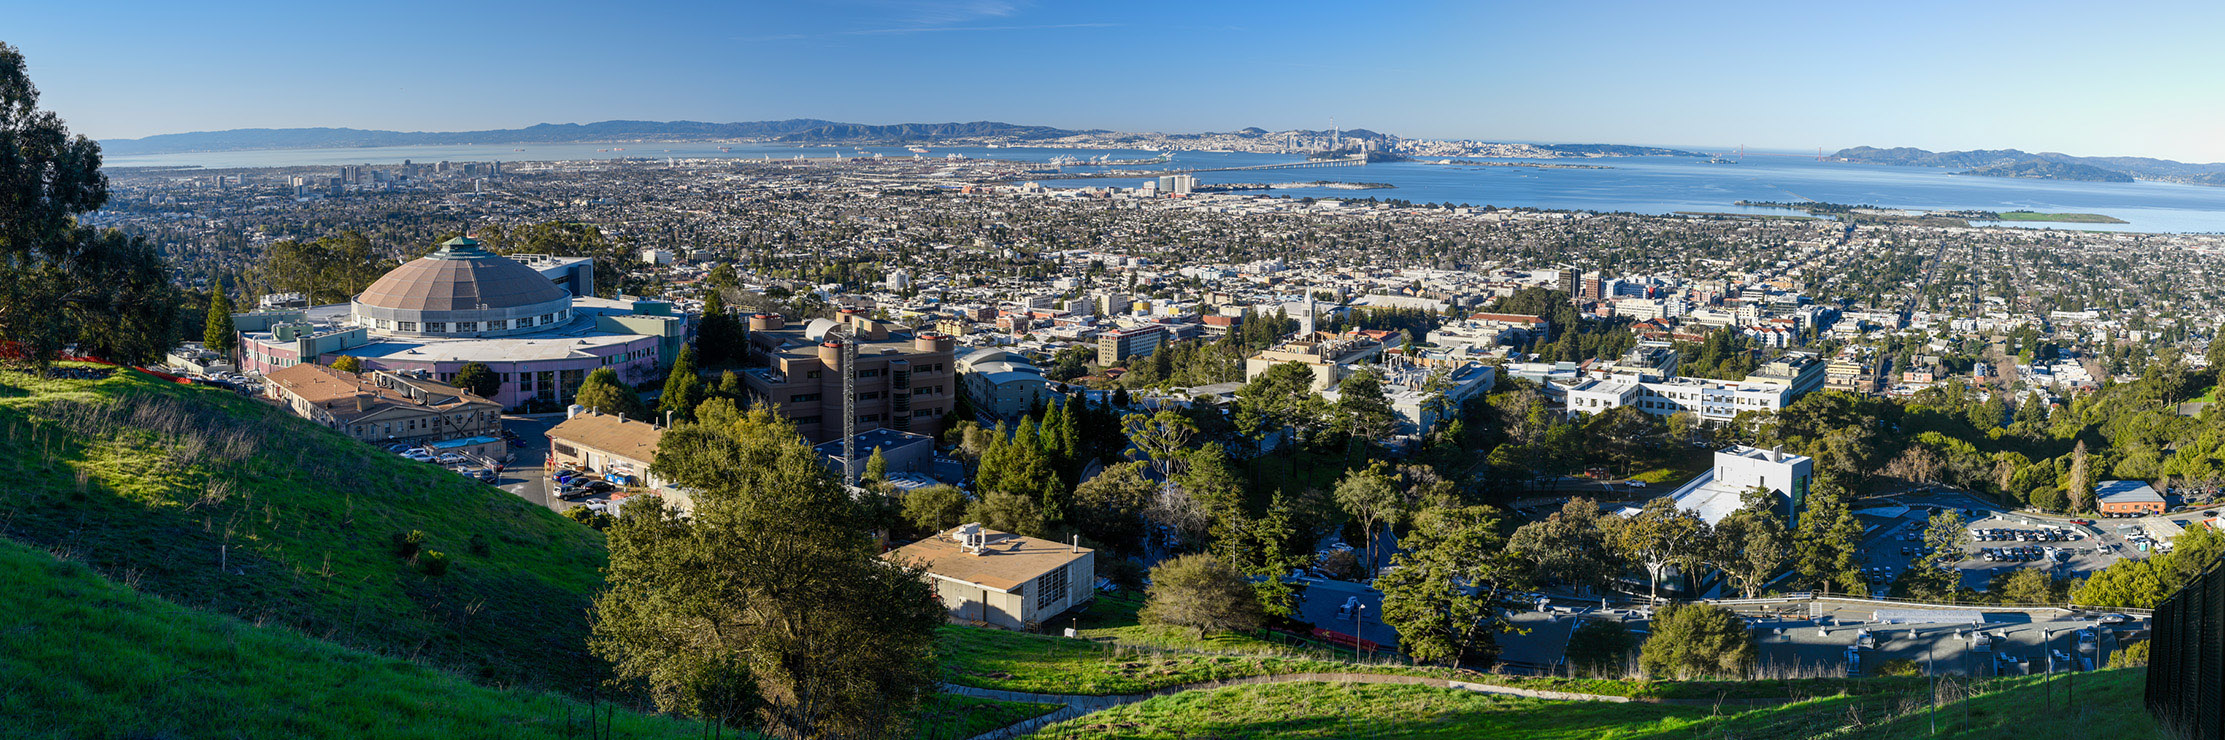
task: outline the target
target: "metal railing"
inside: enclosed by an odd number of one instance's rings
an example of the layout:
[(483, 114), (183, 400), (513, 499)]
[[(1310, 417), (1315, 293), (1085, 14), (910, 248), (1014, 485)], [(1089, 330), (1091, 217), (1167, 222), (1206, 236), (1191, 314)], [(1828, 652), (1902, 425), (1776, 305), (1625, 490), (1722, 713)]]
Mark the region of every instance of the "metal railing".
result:
[(2225, 738), (2225, 569), (2213, 562), (2207, 571), (2161, 602), (2154, 612), (2145, 693), (2145, 705), (2158, 722), (2178, 737), (2204, 740)]

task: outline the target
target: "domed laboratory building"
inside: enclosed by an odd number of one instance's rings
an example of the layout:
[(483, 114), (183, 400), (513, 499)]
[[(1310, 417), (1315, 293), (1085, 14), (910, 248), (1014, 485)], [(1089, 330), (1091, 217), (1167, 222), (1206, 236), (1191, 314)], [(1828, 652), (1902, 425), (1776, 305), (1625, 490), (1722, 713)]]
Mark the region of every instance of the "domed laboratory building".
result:
[(238, 314), (234, 324), (241, 332), (241, 367), (249, 373), (266, 373), (305, 362), (328, 365), (342, 356), (356, 356), (365, 370), (423, 371), (446, 383), (468, 362), (486, 363), (502, 380), (502, 388), (492, 399), (509, 409), (558, 408), (570, 403), (587, 373), (609, 366), (630, 384), (652, 380), (674, 360), (689, 327), (667, 302), (593, 297), (593, 262), (590, 258), (493, 254), (466, 236), (443, 243), (438, 250), (391, 270), (345, 304)]

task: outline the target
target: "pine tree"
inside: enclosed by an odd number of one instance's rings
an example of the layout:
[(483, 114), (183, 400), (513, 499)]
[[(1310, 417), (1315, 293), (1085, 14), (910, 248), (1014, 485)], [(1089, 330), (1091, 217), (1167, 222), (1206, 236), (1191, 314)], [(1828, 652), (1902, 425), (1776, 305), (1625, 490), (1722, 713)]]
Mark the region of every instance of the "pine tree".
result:
[(1061, 403), (1053, 403), (1048, 406), (1041, 426), (1038, 431), (1042, 448), (1051, 458), (1062, 466), (1071, 458), (1071, 450), (1065, 447), (1061, 431), (1064, 427), (1066, 414)]
[(226, 291), (219, 284), (212, 287), (206, 315), (202, 343), (206, 349), (230, 359), (237, 346), (237, 336), (233, 322), (233, 305)]
[(1061, 446), (1072, 460), (1077, 473), (1086, 459), (1082, 441), (1083, 416), (1087, 413), (1087, 404), (1074, 397), (1069, 397), (1062, 404), (1069, 411), (1062, 416), (1058, 431)]
[(683, 344), (664, 386), (657, 410), (660, 415), (668, 413), (676, 420), (692, 418), (693, 411), (706, 397), (707, 391), (698, 373), (696, 362), (696, 352), (692, 346)]
[(2071, 455), (2070, 469), (2068, 475), (2068, 493), (2072, 510), (2078, 512), (2092, 511), (2094, 506), (2093, 497), (2096, 482), (2085, 441), (2081, 439), (2076, 445)]

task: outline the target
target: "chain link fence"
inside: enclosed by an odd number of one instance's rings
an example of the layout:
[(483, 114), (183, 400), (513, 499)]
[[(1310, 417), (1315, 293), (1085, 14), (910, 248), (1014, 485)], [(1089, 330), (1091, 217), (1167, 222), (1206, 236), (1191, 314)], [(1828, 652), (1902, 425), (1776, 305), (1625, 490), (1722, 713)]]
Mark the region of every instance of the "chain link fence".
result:
[(2165, 600), (2154, 611), (2145, 698), (2147, 707), (2159, 723), (2181, 738), (2211, 740), (2225, 738), (2225, 569), (2214, 562), (2208, 570)]

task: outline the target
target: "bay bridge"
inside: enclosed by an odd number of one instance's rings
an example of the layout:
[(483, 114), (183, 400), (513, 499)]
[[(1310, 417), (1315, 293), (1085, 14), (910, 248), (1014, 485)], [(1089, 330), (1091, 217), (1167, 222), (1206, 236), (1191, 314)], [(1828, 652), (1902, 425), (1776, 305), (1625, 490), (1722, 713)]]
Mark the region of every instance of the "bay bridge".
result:
[(1127, 178), (1211, 172), (1234, 172), (1356, 166), (1363, 166), (1368, 163), (1364, 156), (1330, 159), (1241, 166), (1176, 168), (1106, 172), (1073, 173), (1059, 172), (1059, 179), (1112, 178)]

